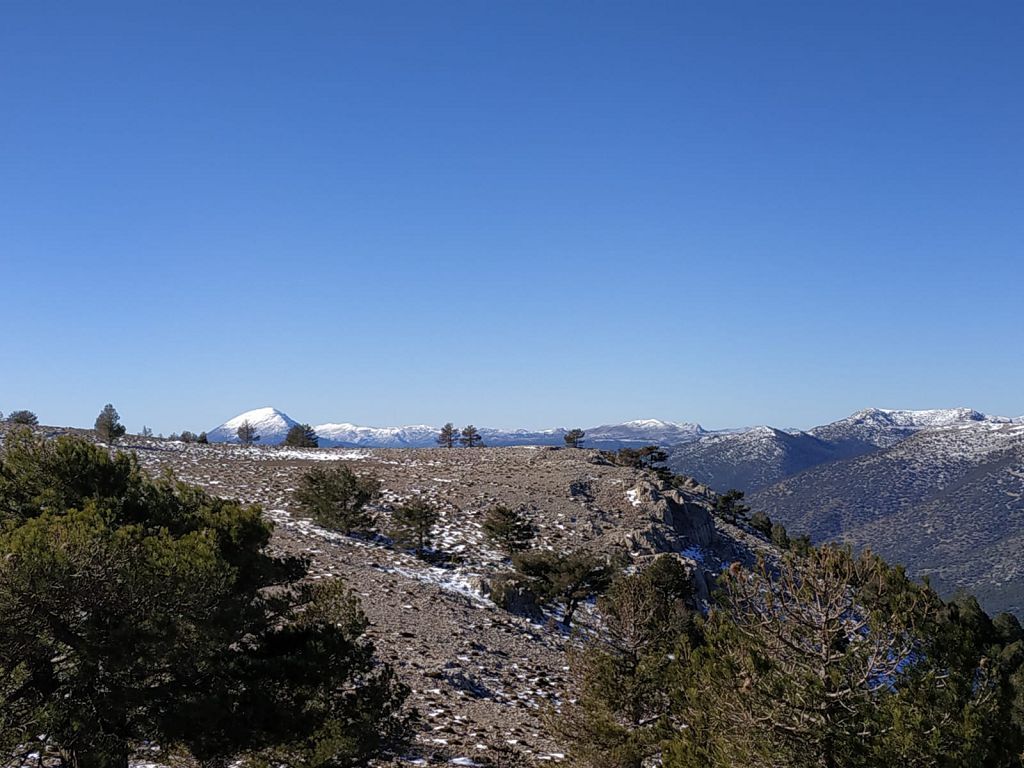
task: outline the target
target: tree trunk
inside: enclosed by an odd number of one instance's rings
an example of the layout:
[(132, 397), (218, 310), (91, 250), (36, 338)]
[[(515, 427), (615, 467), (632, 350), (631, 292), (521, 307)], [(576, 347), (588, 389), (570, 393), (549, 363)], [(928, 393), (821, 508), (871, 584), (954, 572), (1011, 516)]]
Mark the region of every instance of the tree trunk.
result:
[(563, 622), (567, 629), (570, 627), (575, 611), (577, 608), (578, 604), (576, 600), (571, 600), (566, 603)]

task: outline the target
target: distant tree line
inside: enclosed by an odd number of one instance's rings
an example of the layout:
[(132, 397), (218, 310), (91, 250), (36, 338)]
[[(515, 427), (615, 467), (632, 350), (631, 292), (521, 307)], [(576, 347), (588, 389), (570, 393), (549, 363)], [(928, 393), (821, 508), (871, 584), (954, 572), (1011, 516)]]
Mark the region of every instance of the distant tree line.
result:
[[(449, 421), (440, 430), (436, 438), (436, 442), (440, 447), (453, 448), (457, 444), (470, 448), (483, 446), (483, 441), (478, 429), (472, 424), (459, 430)], [(581, 448), (586, 433), (580, 429), (576, 428), (566, 432), (563, 437), (566, 445), (575, 448)]]
[(453, 424), (449, 422), (442, 427), (436, 438), (437, 445), (448, 448), (453, 448), (457, 443), (467, 448), (479, 447), (483, 446), (482, 438), (477, 428), (471, 424), (459, 430)]

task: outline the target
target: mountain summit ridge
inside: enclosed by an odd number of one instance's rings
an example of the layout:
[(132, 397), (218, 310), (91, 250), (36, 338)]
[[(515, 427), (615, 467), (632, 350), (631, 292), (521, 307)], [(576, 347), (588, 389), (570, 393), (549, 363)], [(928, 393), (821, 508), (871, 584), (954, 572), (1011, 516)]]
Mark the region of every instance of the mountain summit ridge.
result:
[[(614, 448), (652, 444), (671, 447), (694, 443), (707, 439), (746, 435), (766, 437), (807, 436), (846, 445), (843, 454), (862, 452), (870, 447), (883, 447), (894, 444), (916, 430), (975, 423), (1014, 423), (1019, 420), (985, 414), (970, 408), (918, 410), (885, 409), (872, 407), (859, 410), (842, 419), (807, 430), (797, 430), (763, 425), (732, 429), (710, 430), (695, 422), (680, 422), (649, 418), (595, 426), (586, 429), (586, 444), (592, 447)], [(324, 447), (429, 447), (435, 444), (439, 426), (424, 424), (377, 427), (341, 421), (313, 425)], [(299, 423), (282, 410), (267, 406), (244, 412), (226, 421), (208, 433), (212, 442), (237, 442), (236, 428), (246, 419), (255, 427), (263, 445), (273, 445), (284, 441), (289, 428)], [(504, 429), (479, 427), (486, 445), (560, 445), (567, 429), (563, 427), (544, 429)]]

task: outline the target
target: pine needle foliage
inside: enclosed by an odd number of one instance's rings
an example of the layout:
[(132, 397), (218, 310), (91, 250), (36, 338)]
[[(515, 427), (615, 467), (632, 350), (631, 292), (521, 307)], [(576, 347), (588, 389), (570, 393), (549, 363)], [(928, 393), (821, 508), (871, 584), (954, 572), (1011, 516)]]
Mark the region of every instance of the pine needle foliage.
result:
[(36, 414), (29, 410), (22, 409), (13, 411), (9, 413), (6, 420), (8, 423), (26, 426), (35, 426), (39, 423)]
[(255, 762), (329, 768), (360, 765), (405, 740), (408, 719), (400, 711), (406, 692), (364, 637), (366, 623), (355, 598), (340, 581), (307, 583), (305, 563), (269, 552), (271, 528), (258, 509), (208, 495), (169, 476), (151, 481), (133, 455), (109, 453), (79, 438), (63, 437), (48, 442), (23, 432), (7, 437), (0, 463), (0, 747), (34, 743), (59, 752), (64, 765), (80, 768), (125, 768), (135, 746), (142, 743), (185, 753), (191, 763), (225, 765), (244, 757)]
[(397, 545), (403, 547), (413, 549), (417, 555), (422, 555), (432, 543), (432, 529), (440, 518), (440, 514), (437, 508), (427, 500), (421, 497), (413, 497), (395, 509), (392, 514), (392, 526), (391, 535)]
[(319, 438), (312, 426), (308, 424), (299, 424), (291, 427), (288, 432), (284, 441), (284, 445), (291, 447), (312, 448), (317, 448), (319, 445)]
[(303, 512), (325, 527), (347, 534), (372, 531), (374, 524), (374, 518), (366, 506), (379, 496), (380, 483), (377, 478), (367, 475), (358, 475), (346, 463), (330, 462), (330, 466), (317, 465), (311, 468), (303, 475), (294, 494), (294, 500)]
[(512, 509), (503, 505), (496, 505), (488, 510), (482, 525), (485, 536), (505, 553), (510, 555), (523, 550), (528, 549), (536, 533), (535, 527), (527, 517), (522, 509)]
[(458, 439), (458, 431), (452, 423), (448, 421), (441, 429), (436, 438), (436, 441), (439, 446), (447, 448), (453, 448)]
[(251, 446), (256, 442), (262, 438), (258, 433), (256, 427), (246, 419), (236, 430), (236, 437), (241, 445), (247, 447)]
[(101, 440), (111, 445), (115, 444), (126, 432), (125, 426), (120, 422), (120, 418), (118, 413), (112, 404), (106, 404), (97, 417), (94, 424), (94, 428)]
[(468, 425), (461, 430), (459, 441), (461, 445), (468, 448), (479, 447), (483, 446), (482, 438), (476, 427), (472, 425)]
[(517, 573), (540, 603), (555, 603), (563, 608), (563, 624), (569, 628), (580, 603), (605, 591), (611, 583), (614, 570), (607, 560), (599, 555), (583, 551), (564, 553), (542, 550), (533, 550), (513, 555), (513, 564)]
[(697, 615), (692, 606), (693, 590), (686, 567), (674, 555), (661, 555), (636, 573), (618, 577), (606, 594), (598, 598), (599, 627), (585, 637), (583, 644), (569, 652), (571, 687), (559, 714), (549, 713), (548, 721), (563, 743), (570, 747), (570, 764), (598, 768), (638, 768), (660, 755), (661, 743), (673, 733), (671, 681), (677, 674), (673, 654), (682, 642), (698, 643)]
[(812, 548), (804, 557), (788, 556), (776, 567), (762, 560), (751, 571), (736, 564), (723, 576), (717, 605), (705, 626), (703, 646), (683, 651), (676, 718), (687, 727), (678, 729), (664, 752), (666, 768), (724, 768), (728, 766), (815, 768), (873, 768), (880, 765), (921, 766), (1019, 766), (1020, 737), (996, 726), (1005, 708), (1005, 675), (967, 641), (972, 631), (949, 621), (941, 600), (928, 587), (911, 582), (900, 569), (891, 567), (869, 552), (856, 557), (843, 548)]

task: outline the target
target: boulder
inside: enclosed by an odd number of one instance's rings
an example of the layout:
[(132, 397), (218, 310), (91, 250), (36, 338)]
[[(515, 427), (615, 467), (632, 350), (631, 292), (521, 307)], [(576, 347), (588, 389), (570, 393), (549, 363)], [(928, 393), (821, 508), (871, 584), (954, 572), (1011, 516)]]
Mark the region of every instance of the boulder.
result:
[[(654, 524), (643, 525), (630, 534), (640, 542), (648, 541), (656, 551), (677, 551), (688, 546), (709, 547), (714, 544), (716, 537), (714, 522), (707, 506), (688, 494), (677, 489), (662, 487), (647, 479), (641, 479), (627, 494), (640, 515), (649, 519)], [(659, 530), (658, 522), (670, 530)]]

